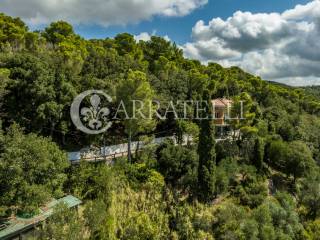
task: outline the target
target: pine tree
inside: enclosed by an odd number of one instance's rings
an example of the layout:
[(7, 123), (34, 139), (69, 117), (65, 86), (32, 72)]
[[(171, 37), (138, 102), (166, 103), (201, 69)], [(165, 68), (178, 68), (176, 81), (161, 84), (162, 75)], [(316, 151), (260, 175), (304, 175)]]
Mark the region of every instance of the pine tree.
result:
[(200, 200), (207, 202), (214, 198), (215, 188), (215, 173), (216, 165), (215, 142), (215, 130), (214, 123), (212, 119), (212, 106), (209, 92), (205, 91), (203, 95), (203, 101), (207, 101), (205, 108), (206, 117), (202, 117), (200, 125), (200, 131), (198, 149), (199, 158), (198, 177), (199, 196)]

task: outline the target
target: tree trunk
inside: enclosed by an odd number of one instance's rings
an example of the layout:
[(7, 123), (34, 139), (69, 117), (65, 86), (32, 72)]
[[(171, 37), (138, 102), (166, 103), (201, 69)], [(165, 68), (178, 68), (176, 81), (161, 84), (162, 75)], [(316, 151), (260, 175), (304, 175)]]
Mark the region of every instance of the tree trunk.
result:
[(135, 152), (135, 159), (138, 159), (139, 149), (140, 151), (140, 138), (138, 138), (138, 140)]
[(103, 135), (103, 153), (104, 161), (106, 161), (106, 148), (105, 135)]
[(50, 137), (53, 138), (53, 136), (55, 129), (55, 124), (52, 120), (51, 122), (50, 133)]
[(66, 138), (64, 132), (62, 135), (62, 144), (65, 145), (66, 145)]
[(132, 138), (131, 134), (131, 130), (129, 130), (128, 139), (128, 162), (131, 163), (132, 156), (131, 155), (131, 136)]

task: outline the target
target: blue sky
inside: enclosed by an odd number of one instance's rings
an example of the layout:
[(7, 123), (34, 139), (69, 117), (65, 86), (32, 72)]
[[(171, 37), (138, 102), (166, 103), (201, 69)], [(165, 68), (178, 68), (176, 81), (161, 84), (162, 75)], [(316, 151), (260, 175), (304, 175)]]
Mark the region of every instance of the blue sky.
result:
[(107, 28), (97, 25), (86, 26), (86, 25), (75, 26), (76, 32), (87, 39), (92, 38), (99, 38), (112, 37), (119, 33), (128, 32), (137, 35), (142, 32), (146, 32), (151, 33), (155, 31), (157, 35), (163, 36), (168, 35), (172, 41), (174, 41), (180, 44), (191, 40), (191, 30), (197, 21), (201, 19), (207, 22), (214, 18), (218, 17), (225, 19), (233, 15), (233, 13), (239, 10), (244, 11), (249, 11), (253, 13), (259, 13), (282, 12), (293, 7), (298, 4), (304, 4), (310, 1), (308, 0), (211, 0), (205, 5), (197, 9), (193, 12), (186, 16), (180, 17), (175, 17), (157, 16), (137, 24), (129, 24), (125, 26), (111, 26)]
[(198, 60), (205, 64), (209, 62), (217, 62), (225, 67), (238, 66), (251, 73), (260, 76), (264, 79), (276, 81), (291, 85), (320, 85), (320, 0), (44, 0), (0, 0), (0, 11), (13, 16), (19, 16), (33, 29), (40, 29), (54, 21), (64, 20), (73, 24), (76, 32), (85, 38), (100, 38), (113, 37), (119, 33), (128, 32), (134, 35), (137, 40), (147, 41), (153, 33), (165, 37), (177, 43), (184, 52), (185, 57)]

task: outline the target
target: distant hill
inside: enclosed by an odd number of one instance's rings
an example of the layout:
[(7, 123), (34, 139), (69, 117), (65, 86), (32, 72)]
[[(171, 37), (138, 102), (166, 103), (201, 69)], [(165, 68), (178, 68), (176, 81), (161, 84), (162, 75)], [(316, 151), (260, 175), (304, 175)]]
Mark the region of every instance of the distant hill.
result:
[(320, 99), (320, 86), (302, 86), (298, 87), (292, 86), (277, 82), (273, 81), (266, 81), (270, 84), (284, 88), (288, 90), (301, 89), (303, 89), (307, 95), (318, 98)]
[(309, 87), (302, 87), (306, 92), (307, 93), (312, 95), (318, 98), (320, 98), (320, 86), (309, 86), (311, 87), (307, 86)]
[(291, 86), (281, 83), (273, 81), (267, 81), (268, 83), (282, 87), (289, 89), (292, 89), (296, 87)]

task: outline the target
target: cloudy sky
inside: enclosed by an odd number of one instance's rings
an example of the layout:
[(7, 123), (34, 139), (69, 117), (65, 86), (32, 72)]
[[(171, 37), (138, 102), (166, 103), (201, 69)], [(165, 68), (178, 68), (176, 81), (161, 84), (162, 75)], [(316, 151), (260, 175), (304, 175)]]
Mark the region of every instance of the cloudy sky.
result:
[(87, 38), (100, 38), (111, 37), (121, 32), (128, 32), (134, 34), (137, 40), (141, 39), (146, 40), (153, 34), (159, 35), (176, 42), (183, 48), (186, 57), (198, 59), (205, 63), (212, 61), (217, 62), (225, 66), (237, 65), (254, 74), (259, 75), (268, 80), (272, 80), (292, 85), (320, 85), (320, 0), (207, 0), (45, 0), (0, 0), (0, 11), (13, 16), (19, 16), (28, 23), (31, 29), (40, 29), (52, 21), (61, 19), (66, 20), (74, 24), (77, 33)]

